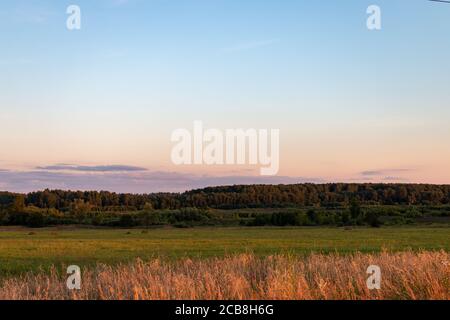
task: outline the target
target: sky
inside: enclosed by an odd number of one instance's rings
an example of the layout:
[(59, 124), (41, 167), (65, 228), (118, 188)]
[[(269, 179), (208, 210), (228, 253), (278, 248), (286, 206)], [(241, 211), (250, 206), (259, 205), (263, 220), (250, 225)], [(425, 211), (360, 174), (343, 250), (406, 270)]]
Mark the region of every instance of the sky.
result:
[[(129, 192), (179, 191), (213, 185), (249, 183), (352, 182), (450, 183), (450, 4), (419, 0), (325, 0), (319, 1), (289, 0), (5, 0), (0, 2), (0, 190), (23, 192), (48, 188)], [(202, 121), (205, 127), (223, 130), (237, 128), (280, 129), (280, 166), (277, 176), (259, 176), (259, 166), (245, 165), (222, 166), (190, 165), (175, 166), (171, 160), (171, 133), (180, 127), (191, 130), (196, 119)], [(367, 30), (367, 7), (374, 4), (381, 8), (382, 30)], [(68, 5), (78, 5), (81, 10), (81, 29), (69, 31), (66, 27)]]

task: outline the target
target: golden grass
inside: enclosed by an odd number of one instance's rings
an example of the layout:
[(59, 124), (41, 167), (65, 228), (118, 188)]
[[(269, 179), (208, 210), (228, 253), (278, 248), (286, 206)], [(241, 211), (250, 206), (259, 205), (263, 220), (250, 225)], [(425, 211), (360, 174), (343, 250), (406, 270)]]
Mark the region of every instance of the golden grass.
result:
[[(55, 300), (65, 299), (150, 300), (186, 299), (191, 300), (201, 299), (214, 300), (242, 299), (285, 300), (320, 299), (344, 300), (367, 299), (430, 299), (449, 300), (449, 276), (450, 272), (449, 255), (446, 251), (434, 252), (425, 251), (393, 253), (337, 255), (312, 254), (306, 257), (278, 255), (263, 258), (248, 254), (202, 260), (181, 259), (174, 262), (157, 259), (145, 262), (139, 260), (134, 263), (114, 266), (99, 265), (95, 268), (82, 271), (82, 288), (78, 291), (69, 291), (66, 287), (66, 275), (60, 276), (54, 269), (48, 274), (29, 274), (21, 277), (3, 280), (0, 290), (0, 299)], [(366, 271), (369, 265), (379, 265), (382, 272), (381, 290), (369, 290), (366, 284), (367, 276)]]

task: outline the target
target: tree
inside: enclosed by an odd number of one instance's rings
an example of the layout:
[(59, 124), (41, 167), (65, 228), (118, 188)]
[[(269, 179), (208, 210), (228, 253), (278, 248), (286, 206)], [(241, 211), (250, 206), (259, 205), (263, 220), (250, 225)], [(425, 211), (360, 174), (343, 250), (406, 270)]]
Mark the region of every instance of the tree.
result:
[(28, 213), (28, 215), (26, 219), (26, 223), (28, 227), (35, 228), (39, 228), (44, 227), (46, 223), (44, 214), (43, 213), (38, 211), (36, 212), (33, 211), (33, 212)]
[(313, 209), (309, 209), (307, 212), (307, 214), (309, 221), (313, 224), (317, 224), (319, 219), (317, 212)]
[(382, 223), (381, 222), (377, 213), (371, 211), (367, 213), (366, 212), (365, 220), (371, 227), (378, 228), (380, 227)]
[(123, 214), (120, 216), (119, 225), (122, 227), (133, 227), (135, 224), (135, 222), (132, 215), (128, 214)]
[(21, 212), (24, 210), (25, 206), (25, 200), (24, 196), (19, 194), (20, 195), (15, 195), (10, 210), (15, 213)]
[(348, 212), (346, 211), (342, 212), (342, 213), (341, 217), (343, 225), (348, 225), (350, 220), (350, 217)]
[(159, 213), (153, 210), (153, 208), (150, 204), (146, 204), (143, 211), (141, 215), (141, 221), (146, 228), (148, 229), (150, 225), (156, 225), (160, 223), (161, 219)]
[(350, 206), (350, 213), (352, 220), (356, 221), (361, 214), (361, 208), (358, 199), (355, 197), (351, 199)]

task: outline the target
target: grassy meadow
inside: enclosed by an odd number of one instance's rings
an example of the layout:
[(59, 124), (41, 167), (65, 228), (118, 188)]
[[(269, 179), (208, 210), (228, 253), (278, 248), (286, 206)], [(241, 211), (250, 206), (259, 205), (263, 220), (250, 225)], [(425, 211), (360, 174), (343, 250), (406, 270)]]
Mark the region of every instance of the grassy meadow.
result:
[[(309, 300), (313, 299), (338, 300), (398, 299), (403, 300), (450, 300), (449, 266), (449, 253), (445, 251), (404, 251), (406, 252), (354, 253), (345, 255), (333, 254), (311, 254), (306, 256), (286, 255), (277, 255), (261, 257), (251, 254), (243, 254), (217, 258), (199, 259), (182, 258), (174, 261), (155, 259), (144, 261), (138, 259), (130, 263), (112, 266), (100, 264), (96, 266), (83, 269), (80, 290), (67, 290), (65, 276), (53, 269), (48, 273), (30, 274), (3, 280), (0, 289), (0, 300), (178, 300), (182, 299), (195, 300), (239, 300), (243, 299), (272, 300)], [(381, 272), (380, 289), (371, 291), (367, 284), (367, 267), (374, 264), (380, 267)]]
[(48, 272), (53, 264), (58, 269), (74, 263), (81, 267), (94, 266), (98, 263), (112, 264), (132, 262), (137, 258), (148, 260), (161, 257), (173, 260), (184, 258), (212, 258), (244, 253), (251, 253), (257, 256), (266, 256), (276, 254), (290, 254), (306, 256), (311, 253), (341, 253), (346, 254), (355, 252), (368, 253), (379, 252), (385, 249), (391, 252), (405, 251), (409, 249), (434, 251), (441, 250), (448, 252), (450, 248), (450, 229), (446, 227), (420, 227), (352, 228), (312, 228), (308, 227), (206, 228), (179, 229), (175, 228), (133, 229), (86, 229), (67, 227), (36, 229), (4, 227), (0, 229), (0, 277), (16, 276), (28, 272)]

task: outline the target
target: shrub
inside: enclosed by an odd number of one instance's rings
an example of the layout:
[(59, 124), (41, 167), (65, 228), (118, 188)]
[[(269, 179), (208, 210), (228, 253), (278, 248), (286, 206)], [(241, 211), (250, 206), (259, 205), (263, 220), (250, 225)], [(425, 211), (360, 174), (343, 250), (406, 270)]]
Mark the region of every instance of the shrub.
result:
[(366, 222), (372, 227), (373, 227), (377, 228), (381, 226), (382, 223), (381, 222), (377, 213), (373, 212), (367, 212), (365, 218)]
[(120, 223), (118, 223), (120, 227), (131, 227), (135, 226), (135, 222), (133, 216), (130, 214), (122, 214), (120, 217), (119, 222)]
[(28, 213), (26, 220), (26, 224), (28, 227), (35, 228), (40, 228), (45, 226), (46, 224), (46, 219), (43, 213), (41, 212), (30, 212), (32, 213)]

